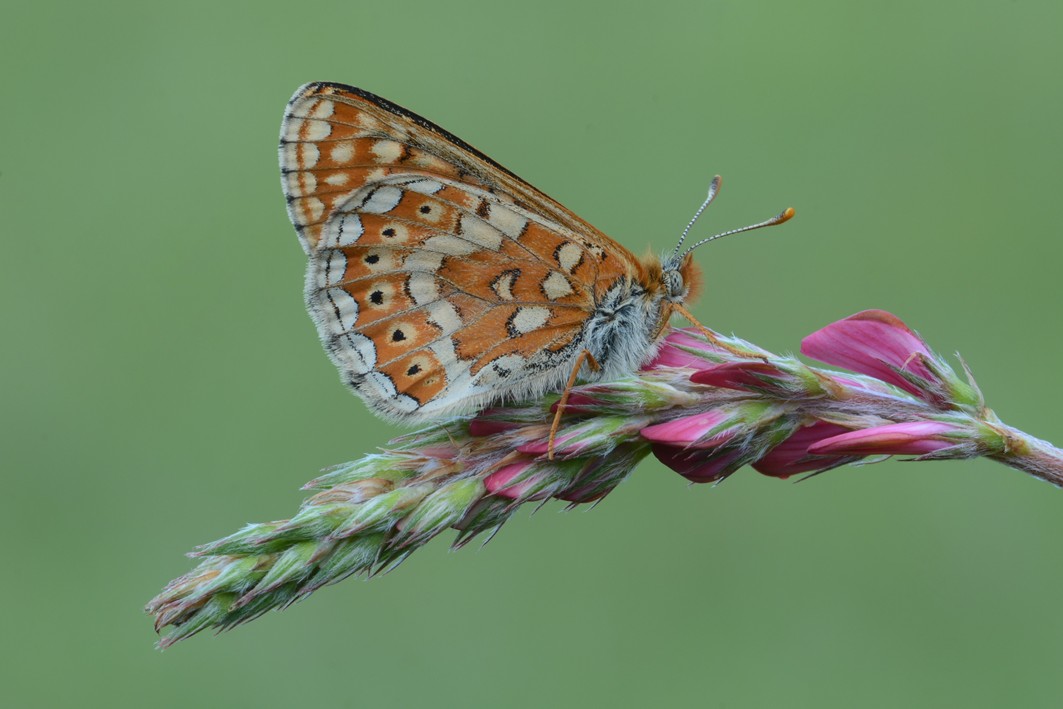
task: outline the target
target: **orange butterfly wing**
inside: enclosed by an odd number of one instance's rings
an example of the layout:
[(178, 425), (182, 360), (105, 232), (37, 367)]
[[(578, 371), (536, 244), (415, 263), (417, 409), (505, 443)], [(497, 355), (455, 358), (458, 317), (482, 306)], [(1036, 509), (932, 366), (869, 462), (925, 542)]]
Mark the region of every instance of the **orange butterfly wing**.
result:
[(471, 410), (506, 397), (527, 397), (562, 386), (581, 350), (581, 334), (601, 295), (620, 278), (644, 279), (643, 267), (631, 253), (550, 198), (438, 126), (369, 92), (337, 84), (313, 83), (299, 89), (289, 103), (283, 120), (279, 153), (289, 216), (310, 259), (306, 285), (307, 306), (326, 348), (345, 381), (378, 413), (395, 418), (427, 417)]

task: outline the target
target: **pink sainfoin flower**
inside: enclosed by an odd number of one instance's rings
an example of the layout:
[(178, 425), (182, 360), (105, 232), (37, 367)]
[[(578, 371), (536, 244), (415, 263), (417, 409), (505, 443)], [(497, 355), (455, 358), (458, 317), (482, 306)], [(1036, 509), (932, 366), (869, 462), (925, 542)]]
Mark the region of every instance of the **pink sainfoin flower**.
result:
[[(689, 382), (710, 387), (705, 396), (720, 400), (719, 405), (698, 413), (687, 413), (643, 430), (642, 435), (652, 443), (652, 452), (662, 463), (697, 483), (722, 479), (747, 463), (766, 475), (785, 478), (798, 473), (823, 471), (871, 455), (912, 455), (940, 457), (968, 457), (976, 449), (969, 426), (926, 420), (928, 406), (936, 412), (977, 413), (983, 408), (980, 394), (970, 378), (965, 383), (903, 321), (884, 311), (866, 311), (829, 325), (804, 339), (801, 349), (805, 354), (865, 376), (844, 375), (811, 368), (794, 359), (759, 353), (744, 342), (731, 354), (726, 347), (697, 348), (697, 331), (682, 331), (670, 335), (652, 366), (693, 369)], [(901, 408), (914, 407), (914, 421), (894, 419), (904, 411), (883, 411), (891, 399)], [(758, 401), (774, 403), (749, 415), (735, 414)], [(746, 392), (745, 398), (708, 393), (713, 391)]]
[(669, 333), (654, 359), (644, 366), (645, 370), (654, 370), (662, 367), (702, 369), (711, 366), (714, 356), (720, 357), (719, 362), (727, 354), (726, 350), (719, 349), (710, 343), (695, 330), (687, 330), (679, 329)]
[(973, 402), (979, 398), (972, 383), (960, 381), (945, 362), (931, 351), (923, 340), (894, 315), (880, 310), (867, 310), (831, 324), (803, 339), (801, 347), (802, 353), (814, 359), (874, 377), (930, 402), (945, 407), (958, 400)]
[(385, 450), (331, 470), (306, 485), (313, 493), (290, 519), (251, 525), (194, 551), (200, 566), (169, 584), (148, 606), (166, 646), (208, 628), (227, 630), (354, 574), (369, 576), (394, 568), (420, 546), (448, 529), (456, 530), (458, 548), (480, 534), (494, 534), (522, 504), (560, 500), (573, 505), (602, 501), (649, 454), (693, 483), (718, 482), (747, 464), (764, 475), (781, 478), (820, 472), (871, 457), (906, 455), (918, 460), (989, 457), (1063, 485), (1063, 452), (1001, 423), (985, 405), (965, 366), (963, 379), (902, 321), (883, 311), (866, 311), (832, 324), (804, 339), (802, 353), (850, 371), (841, 373), (811, 366), (791, 356), (778, 356), (739, 339), (687, 329), (670, 332), (653, 361), (641, 371), (616, 381), (586, 384), (572, 390), (550, 457), (550, 430), (557, 399), (494, 407), (473, 417), (445, 421), (392, 441)]
[(771, 450), (764, 456), (752, 464), (753, 468), (762, 474), (774, 477), (787, 478), (796, 474), (822, 470), (857, 460), (854, 456), (836, 454), (832, 452), (812, 451), (813, 447), (822, 441), (850, 432), (850, 429), (821, 421), (814, 421), (808, 425), (801, 427)]
[(964, 444), (969, 437), (962, 427), (949, 423), (934, 421), (914, 421), (884, 425), (844, 433), (812, 443), (807, 449), (810, 455), (926, 455), (938, 453)]
[(918, 377), (930, 383), (937, 380), (927, 363), (933, 356), (927, 345), (898, 318), (884, 311), (867, 310), (829, 325), (803, 339), (801, 349), (803, 354), (817, 360), (871, 376), (899, 387), (919, 397), (924, 392), (910, 381), (910, 376)]

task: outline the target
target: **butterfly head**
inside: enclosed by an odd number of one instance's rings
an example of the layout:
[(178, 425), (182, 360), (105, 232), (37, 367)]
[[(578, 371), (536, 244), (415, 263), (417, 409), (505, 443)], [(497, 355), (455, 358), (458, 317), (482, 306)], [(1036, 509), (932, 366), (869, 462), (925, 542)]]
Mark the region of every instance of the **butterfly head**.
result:
[(666, 332), (674, 310), (695, 298), (700, 290), (702, 278), (700, 269), (693, 259), (692, 254), (687, 254), (677, 261), (666, 258), (662, 259), (648, 253), (642, 260), (642, 265), (645, 270), (644, 293), (648, 321), (654, 323), (651, 340), (655, 341)]
[(661, 286), (663, 298), (670, 303), (683, 303), (695, 298), (700, 290), (702, 277), (700, 267), (693, 261), (693, 254), (688, 253), (679, 261), (665, 260), (661, 269)]

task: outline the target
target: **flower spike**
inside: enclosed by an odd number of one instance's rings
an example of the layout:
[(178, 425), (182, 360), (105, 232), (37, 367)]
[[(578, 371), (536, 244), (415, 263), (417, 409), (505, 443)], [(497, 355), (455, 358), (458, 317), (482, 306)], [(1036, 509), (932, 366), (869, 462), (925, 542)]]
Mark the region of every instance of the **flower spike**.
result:
[(489, 540), (522, 504), (560, 500), (572, 506), (600, 502), (649, 454), (692, 483), (718, 483), (748, 464), (766, 476), (785, 478), (801, 473), (812, 475), (844, 465), (894, 455), (915, 456), (914, 460), (988, 457), (1063, 487), (1063, 451), (1001, 423), (985, 405), (965, 363), (962, 378), (900, 319), (882, 311), (864, 311), (806, 336), (801, 349), (807, 356), (851, 370), (843, 373), (810, 366), (793, 357), (773, 355), (737, 338), (716, 335), (715, 341), (696, 329), (672, 331), (643, 371), (621, 380), (574, 387), (556, 437), (550, 437), (556, 399), (492, 408), (474, 417), (443, 422), (392, 441), (387, 450), (329, 470), (304, 488), (313, 492), (291, 519), (251, 525), (193, 551), (199, 566), (166, 586), (148, 605), (164, 648), (206, 629), (227, 630), (306, 597), (318, 589), (356, 574), (368, 577), (393, 569), (419, 547), (449, 529), (457, 530), (456, 548), (483, 534)]

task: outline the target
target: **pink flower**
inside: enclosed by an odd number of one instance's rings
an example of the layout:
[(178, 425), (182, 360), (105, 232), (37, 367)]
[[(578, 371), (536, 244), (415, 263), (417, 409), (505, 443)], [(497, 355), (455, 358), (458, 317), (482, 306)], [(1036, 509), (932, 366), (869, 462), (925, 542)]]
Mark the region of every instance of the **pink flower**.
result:
[(706, 412), (683, 417), (645, 427), (640, 431), (643, 438), (655, 443), (683, 447), (711, 448), (725, 443), (735, 436), (737, 429), (735, 418), (732, 412), (722, 408), (717, 408)]
[[(595, 441), (577, 440), (582, 432), (577, 430), (572, 432), (558, 435), (554, 440), (554, 450), (556, 454), (577, 455), (587, 449)], [(521, 453), (539, 456), (549, 454), (549, 438), (545, 437), (533, 442), (519, 445), (516, 450)], [(571, 445), (568, 444), (573, 441)]]
[(695, 383), (709, 385), (723, 388), (743, 390), (780, 390), (785, 388), (770, 380), (786, 378), (790, 375), (773, 365), (762, 361), (740, 361), (716, 365), (701, 369), (691, 375), (690, 380)]
[[(495, 495), (516, 500), (521, 498), (538, 480), (537, 476), (529, 475), (526, 479), (514, 482), (533, 465), (533, 461), (524, 461), (504, 466), (483, 481), (488, 492)], [(530, 499), (537, 499), (534, 494)]]
[(740, 450), (734, 449), (721, 449), (710, 452), (700, 449), (687, 449), (654, 442), (652, 452), (657, 459), (671, 469), (691, 481), (697, 483), (715, 482), (726, 477), (746, 463)]
[(749, 456), (741, 447), (729, 445), (737, 438), (745, 436), (749, 427), (743, 417), (749, 413), (741, 409), (721, 407), (704, 412), (645, 427), (641, 431), (641, 436), (652, 443), (651, 449), (655, 457), (671, 469), (693, 482), (712, 482), (722, 479), (748, 462)]
[(962, 433), (963, 429), (952, 424), (935, 421), (919, 421), (884, 425), (862, 430), (851, 431), (809, 445), (808, 452), (814, 455), (902, 455), (906, 454), (923, 455), (959, 445), (961, 441), (953, 434)]
[(694, 350), (700, 352), (719, 352), (717, 348), (703, 338), (693, 336), (694, 330), (677, 329), (669, 333), (655, 358), (642, 368), (649, 370), (661, 367), (682, 367), (700, 369), (712, 366), (712, 362), (703, 356), (693, 354), (687, 350)]
[(933, 383), (940, 381), (925, 364), (935, 357), (923, 340), (894, 315), (880, 310), (867, 310), (831, 324), (803, 339), (800, 351), (806, 356), (886, 381), (912, 394), (925, 399), (928, 394), (900, 375), (897, 370), (907, 371)]
[[(596, 409), (604, 405), (604, 402), (596, 398), (589, 392), (594, 388), (589, 387), (583, 391), (573, 391), (570, 395), (566, 404), (566, 412), (571, 413), (588, 412), (594, 413)], [(550, 406), (550, 413), (555, 413), (561, 401), (556, 401)]]
[(495, 408), (483, 410), (476, 418), (469, 422), (469, 435), (476, 437), (485, 437), (513, 430), (521, 427), (521, 423), (510, 420), (505, 420), (504, 417), (507, 413), (506, 409)]
[(844, 427), (820, 421), (816, 421), (810, 425), (800, 428), (784, 441), (776, 446), (766, 455), (751, 466), (762, 474), (785, 479), (795, 474), (819, 470), (834, 466), (846, 459), (845, 455), (810, 455), (808, 447), (825, 439), (836, 437), (851, 430)]

